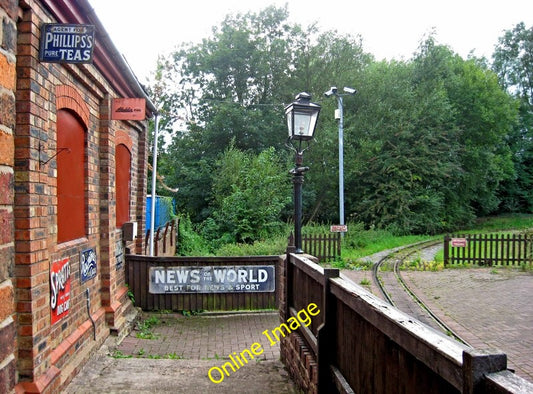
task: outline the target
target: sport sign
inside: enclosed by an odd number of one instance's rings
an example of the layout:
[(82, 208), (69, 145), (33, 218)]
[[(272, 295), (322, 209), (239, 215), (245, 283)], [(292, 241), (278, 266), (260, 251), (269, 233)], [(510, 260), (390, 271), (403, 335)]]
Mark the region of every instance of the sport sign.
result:
[(70, 300), (71, 280), (70, 276), (71, 268), (69, 259), (65, 257), (65, 259), (51, 263), (50, 270), (50, 293), (51, 321), (52, 325), (57, 322), (67, 315), (68, 315), (70, 307)]
[(44, 24), (42, 28), (41, 33), (39, 56), (41, 62), (58, 63), (92, 63), (93, 48), (95, 43), (94, 39), (95, 29), (94, 25), (66, 24)]
[(180, 293), (223, 293), (246, 292), (275, 292), (275, 269), (274, 265), (262, 266), (248, 265), (250, 266), (199, 266), (177, 267), (150, 267), (149, 272), (149, 292), (153, 294)]

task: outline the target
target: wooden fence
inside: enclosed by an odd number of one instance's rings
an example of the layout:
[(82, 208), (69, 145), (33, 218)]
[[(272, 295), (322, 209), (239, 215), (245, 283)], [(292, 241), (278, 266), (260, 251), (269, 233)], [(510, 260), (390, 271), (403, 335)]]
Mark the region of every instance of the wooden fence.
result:
[[(126, 255), (126, 280), (135, 300), (135, 305), (140, 307), (144, 310), (151, 311), (155, 310), (190, 311), (208, 310), (206, 311), (233, 310), (273, 309), (277, 307), (277, 297), (279, 280), (277, 276), (279, 261), (279, 256), (222, 257), (154, 257), (139, 255)], [(169, 269), (175, 272), (185, 267), (189, 272), (194, 268), (201, 276), (209, 268), (234, 268), (238, 266), (268, 266), (273, 273), (272, 284), (274, 291), (256, 292), (249, 292), (244, 289), (240, 291), (222, 292), (182, 292), (155, 294), (150, 292), (150, 285), (154, 278), (150, 276), (150, 269)], [(235, 277), (234, 283), (246, 284), (242, 279)], [(173, 274), (174, 283), (178, 282)], [(257, 280), (257, 277), (250, 281)]]
[[(176, 253), (176, 248), (178, 224), (178, 219), (167, 222), (164, 226), (157, 229), (155, 233), (154, 240), (154, 256), (174, 256)], [(144, 254), (147, 255), (149, 254), (149, 250), (150, 229), (147, 229), (145, 237), (144, 250)]]
[(290, 254), (282, 262), (280, 313), (282, 320), (301, 317), (298, 312), (315, 302), (320, 311), (308, 326), (302, 324), (281, 340), (281, 358), (295, 381), (305, 392), (332, 393), (385, 393), (396, 392), (415, 393), (502, 393), (512, 392), (514, 387), (521, 387), (527, 391), (533, 389), (533, 385), (506, 370), (507, 359), (505, 354), (474, 350), (428, 327), (384, 302), (359, 286), (340, 278), (338, 269), (324, 269), (304, 255)]
[(533, 237), (525, 234), (465, 234), (461, 235), (446, 235), (444, 239), (444, 264), (471, 264), (493, 266), (491, 265), (498, 265), (519, 266), (523, 264), (533, 265)]
[[(341, 233), (337, 232), (338, 233), (318, 234), (313, 235), (307, 234), (302, 235), (302, 250), (308, 254), (316, 257), (321, 262), (334, 261), (341, 257)], [(291, 233), (288, 240), (289, 247), (294, 246), (294, 235)]]

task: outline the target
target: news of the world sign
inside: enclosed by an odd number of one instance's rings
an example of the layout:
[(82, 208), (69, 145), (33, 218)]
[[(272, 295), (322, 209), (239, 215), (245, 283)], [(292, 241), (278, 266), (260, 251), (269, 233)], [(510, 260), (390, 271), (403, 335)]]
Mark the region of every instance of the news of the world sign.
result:
[(178, 293), (214, 293), (237, 292), (271, 292), (275, 291), (275, 268), (273, 265), (265, 266), (219, 266), (177, 267), (151, 267), (149, 271), (150, 280), (149, 283), (149, 292), (153, 294)]

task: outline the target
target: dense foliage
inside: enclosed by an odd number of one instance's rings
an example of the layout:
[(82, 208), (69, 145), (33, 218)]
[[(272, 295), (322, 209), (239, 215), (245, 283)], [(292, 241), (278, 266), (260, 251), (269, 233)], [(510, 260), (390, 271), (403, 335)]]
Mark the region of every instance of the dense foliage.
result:
[(345, 129), (345, 211), (349, 221), (362, 223), (369, 228), (383, 228), (399, 233), (434, 233), (470, 223), (475, 217), (508, 211), (533, 212), (533, 158), (532, 117), (533, 31), (520, 24), (501, 38), (494, 55), (494, 72), (486, 59), (462, 58), (447, 47), (436, 43), (434, 35), (425, 38), (412, 58), (406, 61), (375, 61), (371, 54), (365, 53), (360, 38), (289, 23), (286, 8), (269, 7), (257, 14), (227, 16), (201, 44), (184, 44), (171, 54), (160, 59), (151, 93), (162, 109), (163, 148), (159, 160), (167, 185), (180, 188), (176, 198), (178, 210), (189, 217), (206, 239), (218, 245), (229, 242), (253, 243), (283, 229), (282, 224), (291, 221), (291, 186), (288, 171), (292, 165), (292, 153), (285, 147), (286, 133), (283, 109), (300, 91), (309, 92), (322, 106), (316, 140), (305, 154), (304, 161), (311, 169), (304, 178), (304, 220), (322, 223), (338, 222), (338, 125), (333, 115), (337, 102), (322, 95), (331, 86), (353, 86), (359, 94), (344, 99)]

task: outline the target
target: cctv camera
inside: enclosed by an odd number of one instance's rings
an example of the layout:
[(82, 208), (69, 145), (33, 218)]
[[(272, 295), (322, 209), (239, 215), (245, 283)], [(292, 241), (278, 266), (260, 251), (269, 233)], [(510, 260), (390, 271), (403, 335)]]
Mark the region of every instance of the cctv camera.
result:
[(348, 87), (344, 87), (343, 89), (346, 93), (354, 95), (357, 92), (356, 89)]
[(331, 87), (330, 90), (324, 93), (326, 97), (331, 97), (332, 95), (336, 95), (337, 93), (337, 88), (335, 87)]

